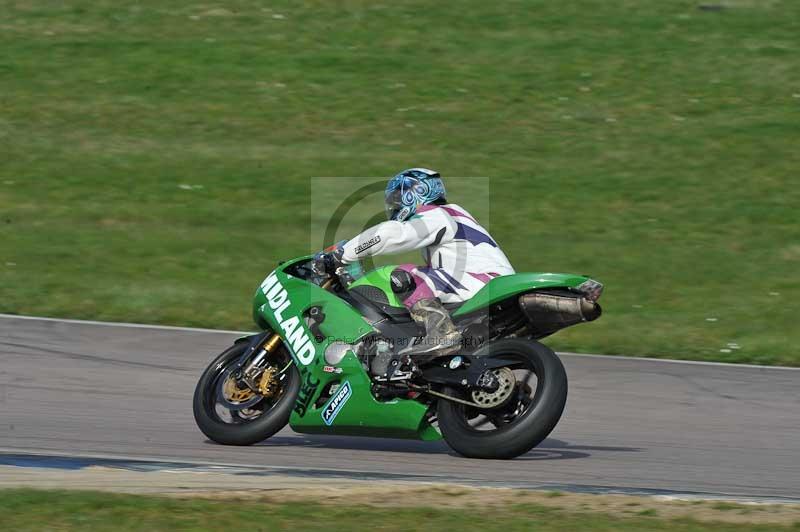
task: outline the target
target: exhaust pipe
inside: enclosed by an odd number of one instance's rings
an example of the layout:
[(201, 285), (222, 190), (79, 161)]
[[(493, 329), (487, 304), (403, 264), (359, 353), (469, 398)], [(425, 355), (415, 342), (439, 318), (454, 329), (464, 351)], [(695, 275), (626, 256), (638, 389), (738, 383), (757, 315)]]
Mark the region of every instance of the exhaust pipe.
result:
[(521, 295), (519, 299), (520, 307), (531, 323), (535, 331), (542, 333), (551, 333), (563, 328), (583, 322), (592, 321), (598, 318), (601, 314), (601, 308), (598, 304), (578, 295), (557, 294), (542, 292), (534, 292)]

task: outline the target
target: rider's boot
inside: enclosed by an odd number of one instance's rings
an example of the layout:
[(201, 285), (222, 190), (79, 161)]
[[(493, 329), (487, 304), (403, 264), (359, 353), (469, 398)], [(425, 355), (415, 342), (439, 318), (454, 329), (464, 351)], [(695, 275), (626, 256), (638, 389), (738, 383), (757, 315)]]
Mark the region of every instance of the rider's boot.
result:
[(418, 364), (426, 362), (433, 358), (457, 351), (460, 347), (461, 333), (457, 331), (448, 312), (438, 298), (418, 300), (410, 309), (410, 313), (415, 322), (425, 327), (426, 335), (415, 343), (400, 351), (400, 355), (409, 356)]
[(426, 335), (415, 343), (401, 350), (396, 356), (377, 356), (372, 365), (371, 370), (374, 376), (391, 379), (396, 369), (403, 365), (403, 360), (410, 360), (417, 366), (439, 356), (445, 355), (458, 351), (460, 347), (461, 333), (457, 331), (449, 314), (438, 298), (418, 300), (410, 309), (410, 314), (414, 321), (425, 327)]

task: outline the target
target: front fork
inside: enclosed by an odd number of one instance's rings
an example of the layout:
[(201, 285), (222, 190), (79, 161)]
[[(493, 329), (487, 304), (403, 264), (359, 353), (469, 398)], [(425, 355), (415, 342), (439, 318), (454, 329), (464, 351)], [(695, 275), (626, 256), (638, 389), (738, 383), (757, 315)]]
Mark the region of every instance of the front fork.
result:
[(279, 334), (268, 331), (242, 339), (242, 341), (248, 341), (248, 347), (235, 364), (232, 374), (235, 379), (243, 383), (248, 387), (255, 392), (259, 393), (259, 386), (256, 380), (258, 374), (265, 359), (279, 347), (282, 340)]

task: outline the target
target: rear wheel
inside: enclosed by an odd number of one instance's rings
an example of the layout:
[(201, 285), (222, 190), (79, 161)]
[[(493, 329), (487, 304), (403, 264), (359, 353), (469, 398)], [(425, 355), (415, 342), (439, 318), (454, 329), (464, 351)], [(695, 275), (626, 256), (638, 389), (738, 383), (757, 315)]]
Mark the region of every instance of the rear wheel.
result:
[(235, 364), (249, 346), (246, 341), (231, 347), (217, 357), (204, 372), (196, 386), (193, 402), (194, 417), (200, 430), (213, 441), (228, 445), (251, 445), (268, 438), (283, 428), (287, 424), (300, 387), (299, 375), (286, 349), (280, 346), (269, 355), (263, 369), (256, 377), (260, 394), (252, 390), (235, 378)]
[(567, 377), (561, 361), (551, 349), (536, 341), (519, 339), (501, 339), (480, 349), (474, 356), (497, 357), (509, 362), (493, 371), (499, 383), (497, 391), (490, 393), (481, 391), (469, 392), (453, 388), (446, 388), (445, 393), (473, 402), (481, 407), (469, 406), (445, 400), (439, 400), (437, 414), (440, 429), (444, 438), (453, 449), (463, 456), (473, 458), (508, 459), (524, 454), (544, 440), (557, 424), (565, 407), (567, 395)]

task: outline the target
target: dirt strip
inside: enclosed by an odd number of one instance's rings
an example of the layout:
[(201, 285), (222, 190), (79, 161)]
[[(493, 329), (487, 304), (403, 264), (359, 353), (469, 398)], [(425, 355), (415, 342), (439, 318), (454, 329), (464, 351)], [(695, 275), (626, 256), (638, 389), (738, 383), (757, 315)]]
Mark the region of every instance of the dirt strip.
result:
[(302, 478), (278, 475), (261, 476), (225, 473), (170, 470), (145, 472), (102, 467), (92, 467), (76, 470), (0, 466), (0, 488), (21, 488), (95, 490), (135, 494), (209, 498), (218, 499), (224, 498), (258, 500), (273, 504), (289, 502), (315, 500), (322, 504), (392, 507), (504, 508), (512, 511), (516, 505), (534, 504), (571, 512), (600, 512), (617, 516), (656, 516), (660, 518), (691, 518), (696, 520), (734, 523), (787, 524), (800, 523), (800, 504), (737, 503), (721, 500), (679, 499), (661, 496), (600, 495), (501, 488), (478, 488), (451, 484), (363, 481), (341, 478)]

